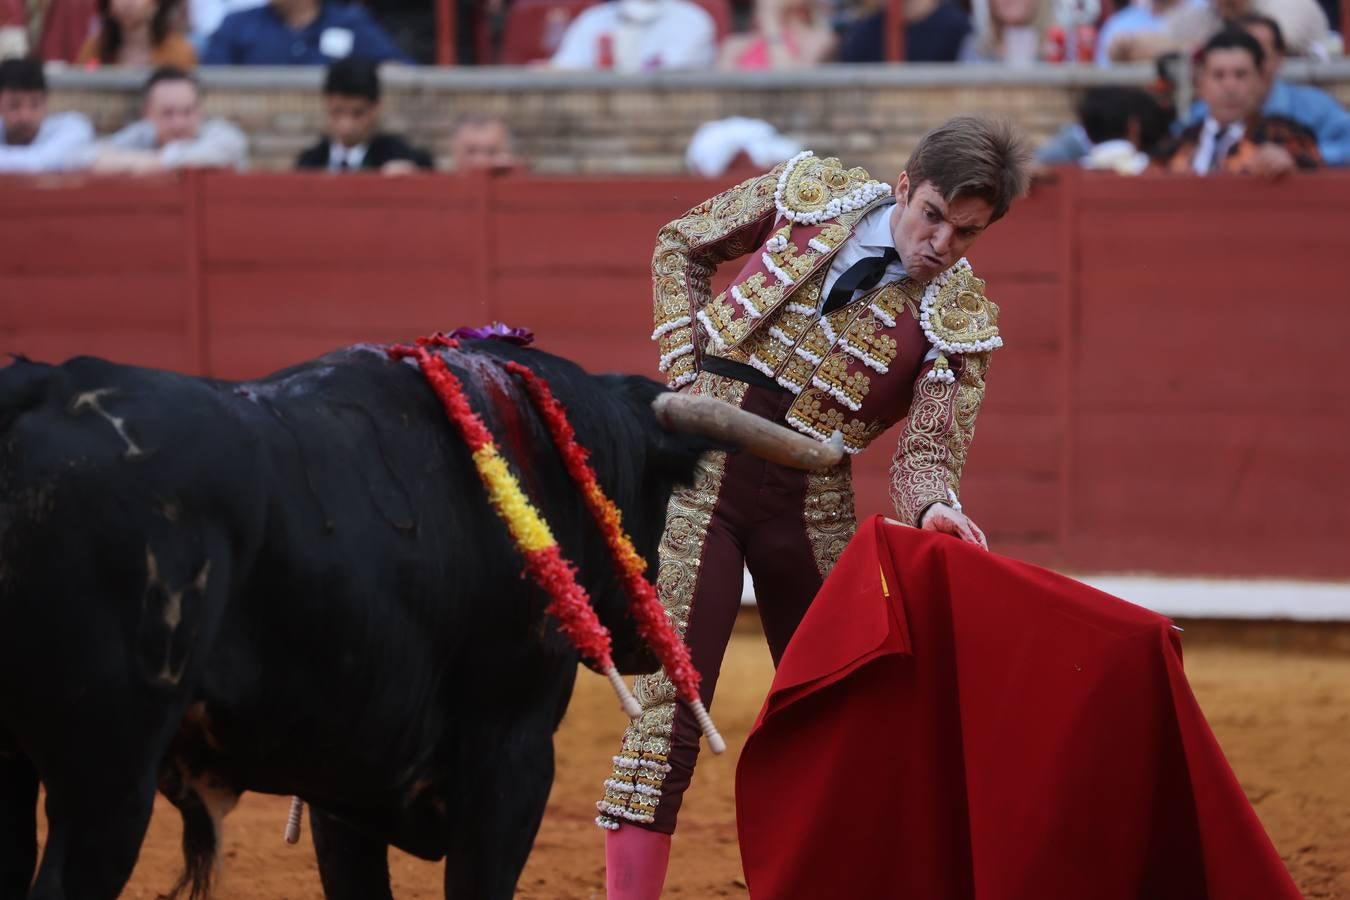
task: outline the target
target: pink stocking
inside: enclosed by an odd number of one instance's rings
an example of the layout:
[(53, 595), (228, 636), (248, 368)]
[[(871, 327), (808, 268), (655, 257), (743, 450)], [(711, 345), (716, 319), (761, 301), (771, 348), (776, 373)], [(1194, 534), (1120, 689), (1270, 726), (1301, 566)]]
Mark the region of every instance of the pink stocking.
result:
[(624, 825), (617, 830), (607, 831), (605, 837), (607, 900), (658, 900), (665, 880), (672, 836), (631, 825)]

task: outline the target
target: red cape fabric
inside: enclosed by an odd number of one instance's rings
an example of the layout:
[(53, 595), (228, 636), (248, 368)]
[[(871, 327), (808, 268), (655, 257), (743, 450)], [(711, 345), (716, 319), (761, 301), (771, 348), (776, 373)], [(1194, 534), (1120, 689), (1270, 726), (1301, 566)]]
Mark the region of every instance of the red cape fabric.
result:
[(752, 898), (880, 898), (1012, 900), (1281, 900), (1300, 896), (1210, 732), (1183, 673), (1178, 636), (1168, 619), (1048, 571), (876, 517), (863, 525), (823, 587), (782, 659), (768, 698), (738, 763), (737, 829)]

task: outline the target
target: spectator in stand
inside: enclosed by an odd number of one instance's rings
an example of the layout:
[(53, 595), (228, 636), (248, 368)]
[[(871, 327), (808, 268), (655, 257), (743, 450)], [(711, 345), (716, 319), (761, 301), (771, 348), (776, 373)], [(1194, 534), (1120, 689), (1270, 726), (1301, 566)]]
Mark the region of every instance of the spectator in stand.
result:
[(76, 59), (77, 64), (126, 65), (172, 67), (187, 70), (195, 68), (197, 61), (196, 50), (184, 36), (173, 31), (173, 20), (178, 4), (177, 0), (99, 0), (99, 31), (85, 42)]
[(237, 127), (222, 119), (201, 120), (200, 91), (194, 78), (184, 71), (167, 67), (158, 69), (149, 76), (144, 93), (143, 118), (99, 143), (93, 161), (93, 169), (104, 172), (147, 173), (186, 167), (215, 167), (242, 168), (246, 165), (247, 139)]
[[(1310, 128), (1316, 136), (1320, 153), (1324, 164), (1337, 167), (1350, 165), (1350, 114), (1329, 94), (1313, 86), (1288, 82), (1278, 77), (1285, 58), (1286, 47), (1280, 26), (1274, 19), (1258, 14), (1251, 14), (1241, 18), (1235, 23), (1258, 41), (1265, 55), (1261, 74), (1266, 90), (1261, 112), (1273, 116), (1279, 116), (1296, 121)], [(1190, 123), (1202, 122), (1209, 111), (1203, 101), (1197, 101), (1191, 112)]]
[(812, 67), (829, 61), (833, 56), (837, 40), (816, 0), (756, 0), (752, 30), (728, 37), (719, 52), (718, 67), (725, 70), (790, 69)]
[[(973, 29), (969, 17), (951, 0), (904, 0), (904, 31), (905, 59), (909, 62), (956, 62)], [(839, 57), (840, 62), (857, 63), (883, 62), (886, 57), (886, 15), (884, 7), (856, 20), (845, 32), (840, 44)]]
[(0, 60), (25, 57), (35, 48), (31, 47), (28, 28), (28, 12), (24, 0), (0, 0)]
[(1123, 175), (1137, 175), (1146, 170), (1151, 162), (1151, 153), (1168, 135), (1168, 120), (1162, 108), (1148, 91), (1133, 87), (1101, 87), (1088, 90), (1078, 108), (1079, 121), (1091, 146), (1079, 162), (1086, 169), (1113, 171)]
[(362, 6), (329, 0), (271, 0), (267, 5), (229, 14), (210, 38), (203, 59), (205, 65), (323, 65), (348, 56), (357, 56), (380, 62), (411, 63), (411, 58), (389, 38)]
[(524, 168), (523, 163), (515, 156), (512, 137), (509, 128), (503, 120), (497, 117), (475, 114), (468, 114), (459, 119), (452, 131), (449, 141), (449, 148), (454, 171), (489, 170), (496, 172), (505, 172)]
[(1139, 34), (1159, 34), (1165, 30), (1167, 15), (1184, 4), (1204, 4), (1204, 0), (1140, 0), (1129, 4), (1110, 15), (1103, 24), (1099, 33), (1094, 53), (1094, 63), (1103, 67), (1126, 60), (1125, 52), (1131, 40), (1122, 40), (1116, 45), (1117, 40)]
[(93, 127), (84, 115), (73, 112), (47, 114), (47, 90), (41, 61), (29, 59), (8, 59), (0, 62), (0, 173), (29, 173), (59, 171), (81, 166), (94, 139)]
[(1315, 169), (1322, 163), (1315, 136), (1306, 126), (1286, 118), (1261, 113), (1266, 88), (1261, 74), (1265, 54), (1256, 39), (1240, 29), (1228, 29), (1210, 39), (1202, 50), (1197, 90), (1209, 109), (1204, 121), (1187, 127), (1160, 156), (1167, 171), (1205, 175), (1227, 172), (1277, 178), (1298, 169)]
[(964, 43), (958, 61), (1024, 66), (1035, 64), (1044, 58), (1046, 28), (1050, 20), (1050, 0), (988, 0), (989, 20), (985, 31), (974, 35)]
[(1174, 52), (1189, 56), (1230, 23), (1256, 12), (1275, 20), (1279, 25), (1291, 54), (1325, 58), (1332, 40), (1326, 15), (1315, 0), (1210, 0), (1210, 3), (1183, 3), (1172, 8), (1164, 17), (1164, 28), (1157, 32), (1140, 32), (1121, 36), (1113, 40), (1112, 58), (1122, 61), (1151, 61), (1167, 53)]
[(688, 0), (613, 0), (588, 8), (570, 23), (552, 60), (552, 65), (559, 68), (588, 70), (609, 69), (625, 72), (712, 68), (716, 58), (716, 31), (714, 21), (706, 11)]
[(296, 166), (300, 169), (323, 169), (337, 173), (352, 173), (360, 171), (377, 171), (383, 174), (404, 174), (434, 168), (430, 155), (415, 148), (400, 136), (378, 131), (380, 115), (380, 86), (376, 63), (350, 56), (332, 64), (328, 69), (323, 90), (323, 98), (327, 135), (298, 156)]
[[(1109, 86), (1088, 89), (1077, 107), (1077, 122), (1065, 127), (1036, 151), (1035, 160), (1038, 167), (1072, 164), (1080, 164), (1088, 168), (1129, 168), (1141, 162), (1133, 153), (1151, 154), (1168, 135), (1171, 117), (1151, 91), (1142, 88)], [(1131, 155), (1126, 160), (1123, 141), (1130, 143)]]
[(187, 0), (187, 5), (190, 37), (195, 47), (200, 51), (205, 49), (212, 34), (218, 29), (224, 18), (233, 13), (257, 8), (266, 4), (267, 0)]
[(72, 62), (88, 38), (97, 20), (95, 0), (0, 0), (0, 59), (19, 58), (30, 55), (47, 62)]

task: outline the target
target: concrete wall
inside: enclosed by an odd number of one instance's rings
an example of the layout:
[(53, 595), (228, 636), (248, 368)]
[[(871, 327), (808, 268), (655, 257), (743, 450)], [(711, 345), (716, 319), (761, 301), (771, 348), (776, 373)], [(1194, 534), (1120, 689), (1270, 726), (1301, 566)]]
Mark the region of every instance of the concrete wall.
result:
[[(456, 118), (468, 112), (503, 115), (518, 135), (521, 150), (540, 173), (670, 174), (683, 171), (683, 152), (696, 126), (709, 120), (738, 114), (766, 119), (818, 152), (838, 156), (888, 178), (901, 168), (919, 135), (958, 112), (1011, 117), (1037, 143), (1071, 120), (1074, 100), (1086, 86), (1108, 83), (1145, 83), (1152, 75), (1148, 66), (1104, 70), (1059, 66), (1013, 69), (973, 66), (912, 65), (908, 66), (832, 66), (805, 73), (675, 74), (624, 77), (606, 73), (565, 73), (527, 69), (395, 69), (386, 74), (386, 125), (435, 153), (447, 169), (445, 137)], [(229, 117), (251, 134), (254, 168), (266, 170), (288, 169), (296, 153), (320, 132), (319, 69), (202, 69), (209, 114)], [(54, 107), (80, 109), (92, 115), (100, 132), (112, 131), (135, 116), (141, 73), (67, 70), (53, 75)], [(1325, 84), (1345, 102), (1350, 101), (1350, 62), (1290, 67), (1292, 76)]]

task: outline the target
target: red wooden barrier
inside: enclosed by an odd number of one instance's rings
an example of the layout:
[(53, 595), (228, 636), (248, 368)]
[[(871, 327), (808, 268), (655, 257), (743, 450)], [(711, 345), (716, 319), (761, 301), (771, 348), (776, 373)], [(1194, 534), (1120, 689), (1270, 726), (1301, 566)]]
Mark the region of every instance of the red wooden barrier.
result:
[[(981, 240), (972, 259), (1002, 308), (1006, 347), (996, 353), (962, 498), (1002, 551), (1075, 569), (1350, 577), (1350, 520), (1343, 499), (1350, 431), (1350, 382), (1338, 361), (1340, 335), (1350, 328), (1350, 310), (1341, 302), (1350, 273), (1340, 220), (1350, 204), (1350, 177), (1305, 177), (1274, 185), (1252, 181), (1093, 177), (1073, 173), (1039, 190)], [(650, 257), (656, 228), (718, 187), (695, 179), (329, 178), (323, 176), (196, 174), (134, 181), (66, 179), (0, 182), (0, 347), (55, 361), (78, 352), (231, 378), (252, 377), (347, 343), (404, 339), (428, 331), (498, 319), (535, 328), (542, 346), (594, 368), (655, 373), (650, 333)], [(859, 510), (885, 510), (891, 434), (855, 463)]]

